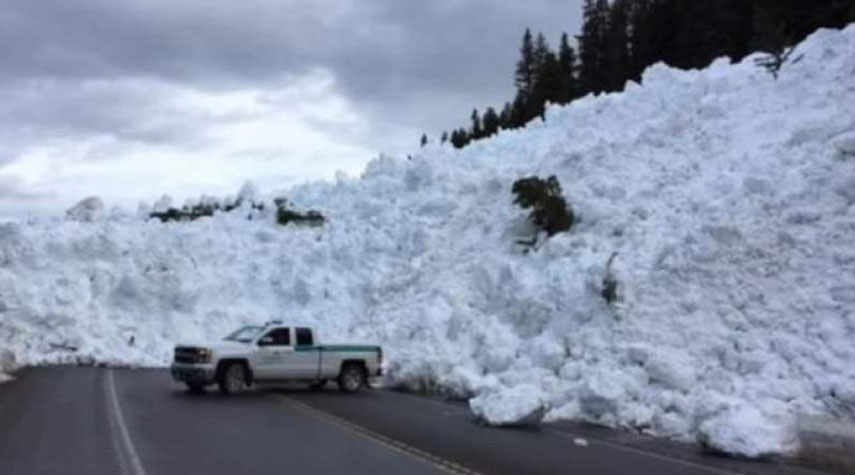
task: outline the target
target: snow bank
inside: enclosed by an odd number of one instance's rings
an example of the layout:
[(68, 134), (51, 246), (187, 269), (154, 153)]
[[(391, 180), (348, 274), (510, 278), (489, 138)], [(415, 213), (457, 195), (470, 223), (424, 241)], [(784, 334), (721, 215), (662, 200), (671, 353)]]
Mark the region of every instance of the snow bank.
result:
[[(849, 151), (855, 122), (855, 25), (843, 31), (820, 30), (799, 47), (776, 81), (749, 58), (734, 66), (721, 59), (705, 70), (682, 72), (656, 64), (644, 74), (644, 86), (630, 84), (625, 93), (586, 98), (547, 112), (547, 119), (458, 151), (429, 145), (409, 161), (383, 157), (371, 162), (361, 179), (309, 184), (289, 190), (287, 196), (296, 208), (317, 209), (330, 219), (323, 227), (275, 226), (269, 206), (265, 218), (248, 221), (242, 212), (222, 213), (190, 223), (161, 223), (116, 215), (92, 222), (60, 221), (0, 225), (0, 342), (22, 364), (95, 361), (165, 366), (174, 341), (218, 337), (240, 324), (276, 318), (318, 325), (327, 340), (374, 340), (387, 348), (389, 383), (471, 399), (473, 411), (497, 424), (544, 413), (546, 419), (580, 419), (708, 444), (724, 451), (753, 455), (794, 450), (793, 425), (797, 414), (831, 414), (852, 419), (855, 405), (855, 250), (851, 244), (855, 225), (855, 163)], [(517, 177), (556, 174), (580, 220), (569, 233), (554, 236), (533, 252), (524, 253), (514, 244), (524, 227), (524, 212), (512, 204), (511, 184)], [(619, 302), (609, 307), (599, 295), (605, 262), (614, 251)], [(251, 186), (240, 194), (257, 195)]]

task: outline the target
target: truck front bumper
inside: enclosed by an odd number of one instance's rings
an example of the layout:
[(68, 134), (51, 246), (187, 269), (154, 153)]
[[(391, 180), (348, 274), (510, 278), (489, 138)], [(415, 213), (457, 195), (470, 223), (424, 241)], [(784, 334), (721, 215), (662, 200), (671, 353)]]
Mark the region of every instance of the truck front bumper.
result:
[(195, 384), (211, 384), (215, 382), (215, 369), (213, 365), (173, 363), (170, 367), (170, 371), (174, 380), (181, 382)]

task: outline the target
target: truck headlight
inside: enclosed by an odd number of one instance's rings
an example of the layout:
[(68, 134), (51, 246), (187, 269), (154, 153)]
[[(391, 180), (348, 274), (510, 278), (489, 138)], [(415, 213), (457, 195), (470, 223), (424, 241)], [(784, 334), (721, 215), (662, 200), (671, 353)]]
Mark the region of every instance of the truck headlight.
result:
[(204, 349), (199, 349), (197, 352), (197, 361), (200, 363), (209, 363), (211, 360), (212, 355), (212, 351), (210, 349), (206, 349), (202, 348)]

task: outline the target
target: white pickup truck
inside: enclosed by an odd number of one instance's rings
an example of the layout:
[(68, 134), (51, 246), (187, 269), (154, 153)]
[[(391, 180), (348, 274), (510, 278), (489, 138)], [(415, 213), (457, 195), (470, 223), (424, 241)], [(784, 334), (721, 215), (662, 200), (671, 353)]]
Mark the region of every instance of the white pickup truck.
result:
[(174, 380), (185, 383), (192, 392), (202, 392), (206, 386), (216, 383), (224, 394), (231, 394), (240, 391), (256, 383), (292, 381), (304, 381), (315, 387), (322, 387), (330, 380), (336, 380), (340, 389), (346, 392), (355, 392), (361, 389), (369, 379), (380, 375), (383, 355), (381, 347), (368, 345), (320, 345), (315, 342), (312, 328), (283, 326), (280, 322), (271, 322), (262, 326), (244, 326), (217, 343), (208, 345), (176, 345), (171, 371)]

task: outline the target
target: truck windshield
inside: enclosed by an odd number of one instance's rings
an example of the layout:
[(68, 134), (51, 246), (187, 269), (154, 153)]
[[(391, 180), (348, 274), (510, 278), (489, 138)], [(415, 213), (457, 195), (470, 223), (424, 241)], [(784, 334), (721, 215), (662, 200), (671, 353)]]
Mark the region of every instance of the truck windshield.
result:
[(256, 326), (244, 326), (239, 329), (231, 334), (225, 337), (224, 340), (229, 341), (235, 341), (245, 343), (249, 343), (253, 341), (264, 329), (264, 327)]

